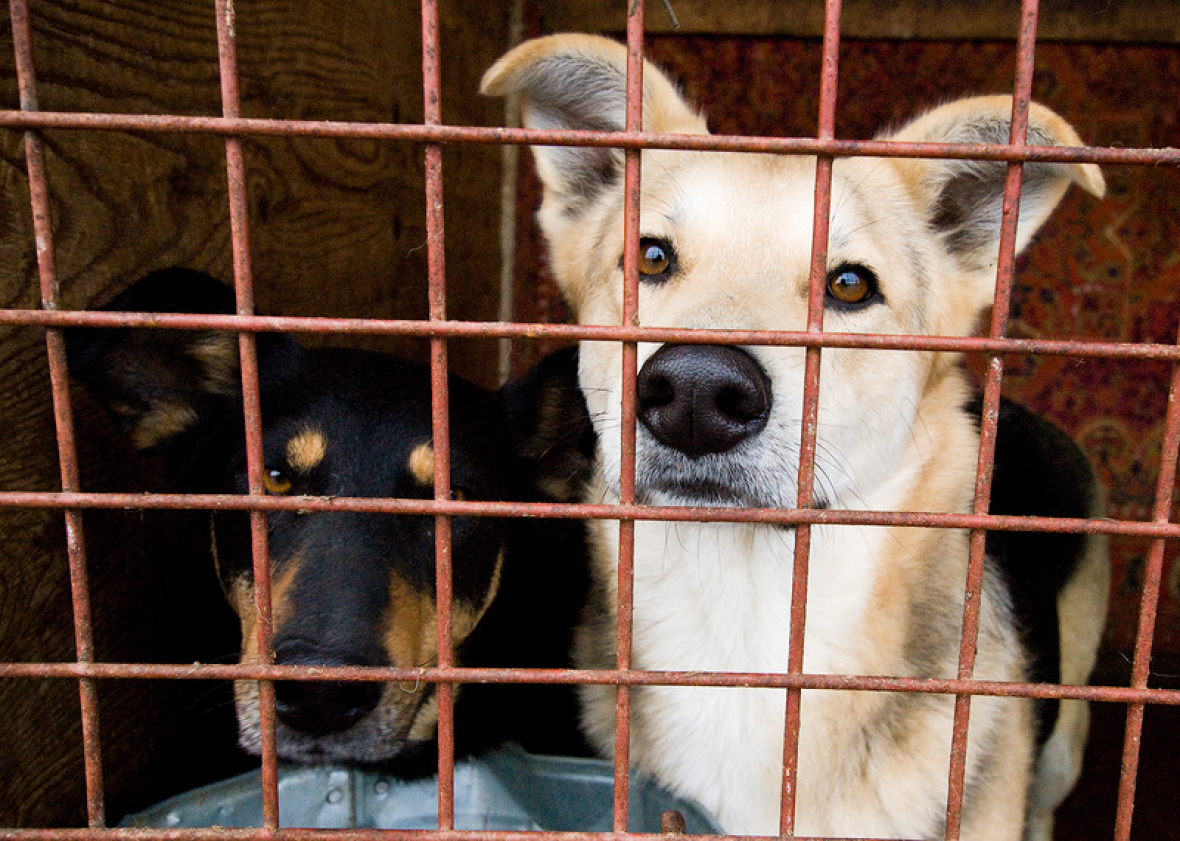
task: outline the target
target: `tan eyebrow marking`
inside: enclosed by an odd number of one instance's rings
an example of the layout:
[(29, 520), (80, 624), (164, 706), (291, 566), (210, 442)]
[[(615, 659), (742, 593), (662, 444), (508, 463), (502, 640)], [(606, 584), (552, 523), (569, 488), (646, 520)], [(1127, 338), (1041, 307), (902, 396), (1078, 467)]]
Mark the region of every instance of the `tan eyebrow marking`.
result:
[(132, 434), (136, 448), (145, 449), (183, 432), (197, 422), (198, 418), (196, 411), (190, 406), (172, 402), (162, 402), (143, 415)]
[(326, 455), (327, 447), (327, 441), (322, 431), (314, 427), (307, 427), (287, 442), (286, 455), (290, 467), (303, 472), (309, 472), (320, 464)]
[(198, 361), (203, 369), (202, 386), (211, 393), (228, 396), (235, 394), (240, 385), (238, 343), (234, 334), (218, 331), (213, 331), (195, 339), (188, 350), (189, 355)]
[(411, 452), (408, 462), (408, 467), (411, 474), (418, 483), (424, 486), (433, 486), (434, 470), (434, 451), (431, 443), (427, 442), (418, 446)]

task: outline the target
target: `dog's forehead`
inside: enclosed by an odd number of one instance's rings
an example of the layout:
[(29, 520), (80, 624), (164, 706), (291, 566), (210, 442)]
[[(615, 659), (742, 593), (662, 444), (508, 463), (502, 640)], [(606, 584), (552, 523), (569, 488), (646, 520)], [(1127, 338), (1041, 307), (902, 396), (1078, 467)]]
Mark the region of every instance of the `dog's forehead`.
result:
[(811, 159), (735, 153), (674, 152), (653, 159), (643, 174), (642, 206), (645, 217), (664, 215), (673, 223), (689, 227), (721, 232), (738, 224), (769, 226), (785, 232), (797, 228), (810, 229), (814, 189), (814, 163)]
[[(816, 161), (810, 157), (756, 154), (673, 152), (653, 159), (643, 175), (642, 223), (644, 235), (671, 235), (698, 250), (725, 250), (731, 246), (751, 251), (748, 256), (756, 257), (760, 244), (773, 248), (776, 261), (786, 254), (800, 254), (808, 260), (813, 228), (816, 182)], [(875, 223), (886, 215), (896, 220), (906, 203), (887, 165), (879, 161), (841, 161), (834, 169), (831, 182), (830, 243), (833, 249), (856, 248), (859, 242), (876, 239)]]

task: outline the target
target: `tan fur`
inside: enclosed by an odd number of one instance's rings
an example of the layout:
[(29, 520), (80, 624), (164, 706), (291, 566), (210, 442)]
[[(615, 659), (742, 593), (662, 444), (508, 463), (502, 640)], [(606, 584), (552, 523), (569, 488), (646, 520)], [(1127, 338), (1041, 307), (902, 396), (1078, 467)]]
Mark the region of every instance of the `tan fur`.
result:
[[(392, 664), (401, 667), (432, 667), (438, 664), (437, 612), (433, 594), (419, 591), (395, 573), (390, 580), (390, 600), (386, 613), (384, 647)], [(395, 684), (394, 691), (386, 691), (385, 704), (407, 710), (414, 709), (412, 716), (399, 715), (399, 719), (407, 721), (407, 739), (422, 740), (432, 738), (437, 728), (438, 714), (437, 694), (426, 692), (427, 684), (420, 682)], [(473, 606), (457, 600), (452, 605), (452, 644), (459, 645), (472, 632), (493, 601), (498, 591), (504, 558), (502, 553), (498, 556), (487, 594), (481, 604)]]
[(433, 487), (434, 475), (434, 451), (431, 443), (427, 442), (420, 445), (413, 450), (409, 458), (408, 467), (411, 474), (418, 483), (424, 486)]
[[(244, 665), (256, 665), (261, 663), (258, 636), (258, 614), (253, 583), (249, 577), (242, 577), (235, 580), (230, 591), (230, 603), (239, 619), (242, 636), (241, 650), (239, 662)], [(292, 586), (300, 565), (296, 559), (284, 566), (283, 571), (271, 580), (271, 638), (281, 627), (287, 611), (287, 594)], [(255, 680), (236, 680), (234, 684), (235, 701), (241, 719), (249, 709), (255, 716), (259, 700), (259, 686)]]
[(202, 389), (212, 394), (229, 395), (236, 393), (239, 382), (239, 355), (237, 338), (233, 333), (219, 332), (210, 332), (195, 340), (189, 347), (189, 352), (201, 365), (203, 369)]
[[(431, 694), (418, 709), (415, 714), (407, 734), (408, 740), (424, 741), (435, 737), (438, 726), (439, 703), (437, 694)], [(459, 687), (455, 687), (454, 694), (458, 694)]]
[[(255, 599), (255, 590), (252, 582), (249, 578), (243, 577), (236, 580), (231, 591), (231, 605), (239, 617), (242, 634), (242, 649), (240, 662), (244, 664), (256, 664), (260, 662), (259, 657), (257, 630), (258, 614)], [(272, 579), (271, 594), (271, 631), (272, 635), (278, 632), (288, 611), (287, 602), (287, 594), (291, 588), (300, 566), (296, 559), (284, 565), (283, 571)]]
[[(1091, 535), (1088, 539), (1086, 553), (1080, 567), (1059, 595), (1058, 602), (1060, 643), (1062, 652), (1061, 683), (1068, 685), (1086, 685), (1095, 666), (1097, 653), (1103, 634), (1111, 581), (1107, 535)], [(1076, 700), (1060, 701), (1057, 723), (1039, 758), (1035, 770), (1036, 782), (1031, 791), (1025, 841), (1052, 841), (1055, 810), (1072, 790), (1081, 773), (1090, 717), (1087, 702)], [(1106, 508), (1100, 500), (1095, 502), (1093, 516), (1102, 516)]]
[[(640, 235), (668, 243), (678, 257), (676, 271), (658, 282), (640, 282), (639, 321), (644, 326), (800, 331), (806, 327), (816, 161), (806, 157), (648, 149), (641, 152)], [(824, 328), (839, 332), (962, 336), (973, 332), (994, 291), (1004, 165), (962, 161), (839, 158), (833, 170), (828, 266), (862, 265), (881, 278), (883, 300), (865, 308), (828, 308)], [(967, 383), (957, 356), (948, 353), (825, 349), (821, 356), (816, 493), (837, 509), (970, 512), (979, 439), (966, 412)], [(944, 529), (816, 527), (811, 545), (804, 669), (830, 673), (952, 678), (956, 675), (968, 548), (966, 533)], [(785, 667), (793, 534), (762, 525), (636, 522), (634, 600), (634, 668), (781, 672)], [(804, 835), (942, 836), (954, 699), (889, 693), (804, 692), (796, 825)], [(784, 694), (776, 690), (639, 687), (632, 690), (632, 761), (657, 779), (713, 809), (727, 832), (769, 834), (777, 832)], [(622, 324), (623, 189), (618, 151), (534, 146), (544, 193), (538, 217), (556, 279), (582, 324)], [(621, 131), (626, 48), (603, 38), (562, 34), (529, 42), (502, 57), (482, 79), (485, 94), (520, 94), (527, 127)], [(1020, 839), (1033, 759), (1030, 703), (982, 696), (971, 701), (962, 839)], [(709, 459), (749, 480), (759, 507), (794, 508), (798, 428), (804, 351), (788, 347), (745, 348), (774, 385), (770, 421), (755, 439)], [(582, 342), (579, 378), (599, 435), (599, 473), (586, 498), (594, 502), (618, 501), (621, 346), (611, 342)], [(1006, 143), (1011, 98), (976, 97), (937, 108), (887, 138), (901, 142)], [(593, 521), (597, 599), (578, 634), (578, 660), (586, 668), (612, 667), (617, 603), (618, 524)], [(1026, 666), (1002, 583), (990, 570), (983, 583), (976, 678), (1005, 681), (1025, 680)], [(1026, 164), (1016, 247), (1024, 248), (1071, 182), (1101, 196), (1103, 177), (1092, 164)], [(1062, 598), (1063, 642), (1084, 651), (1063, 673), (1084, 680), (1091, 666), (1103, 606), (1100, 547)], [(643, 130), (662, 133), (705, 133), (705, 122), (656, 68), (645, 64)], [(606, 753), (614, 746), (614, 687), (583, 687), (586, 733)], [(642, 427), (636, 434), (640, 501), (688, 505), (644, 478), (670, 451)], [(1036, 105), (1030, 112), (1029, 145), (1078, 145), (1081, 140), (1060, 117)], [(1068, 709), (1059, 724), (1063, 744), (1080, 747), (1086, 728), (1077, 709)], [(641, 368), (658, 346), (639, 343)]]
[[(389, 605), (387, 609), (386, 632), (384, 640), (384, 647), (392, 663), (401, 666), (427, 666), (437, 663), (437, 614), (433, 593), (418, 591), (397, 574), (391, 576)], [(452, 603), (452, 640), (456, 645), (462, 642), (474, 629), (497, 595), (501, 578), (504, 556), (502, 551), (497, 559), (487, 593), (479, 605), (471, 605), (458, 600)]]
[(148, 449), (184, 431), (197, 421), (197, 414), (190, 405), (180, 403), (160, 402), (143, 414), (132, 434), (133, 442), (138, 449)]
[(323, 460), (327, 453), (327, 441), (322, 430), (314, 427), (301, 430), (287, 442), (286, 451), (286, 458), (291, 467), (302, 472), (309, 472), (316, 468)]
[(398, 575), (392, 575), (390, 582), (390, 598), (386, 613), (388, 618), (383, 625), (386, 629), (383, 645), (392, 663), (405, 667), (429, 667), (437, 661), (437, 637), (435, 629), (435, 606), (432, 594), (419, 591)]
[(486, 595), (481, 603), (475, 606), (466, 606), (461, 601), (454, 615), (454, 623), (453, 632), (457, 641), (465, 640), (471, 633), (482, 619), (498, 594), (501, 582), (505, 553), (502, 549), (497, 557)]

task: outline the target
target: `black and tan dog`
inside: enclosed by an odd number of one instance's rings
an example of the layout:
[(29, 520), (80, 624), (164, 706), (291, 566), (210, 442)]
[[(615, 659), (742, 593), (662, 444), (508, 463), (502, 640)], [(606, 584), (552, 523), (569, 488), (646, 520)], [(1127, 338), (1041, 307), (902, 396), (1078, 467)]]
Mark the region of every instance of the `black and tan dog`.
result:
[[(806, 328), (816, 166), (812, 157), (651, 149), (641, 152), (639, 322), (644, 326), (749, 330), (801, 330)], [(995, 287), (1005, 164), (959, 160), (843, 158), (834, 162), (824, 328), (835, 332), (962, 336), (971, 334)], [(647, 344), (639, 345), (636, 493), (640, 503), (793, 509), (797, 501), (804, 349)], [(978, 442), (965, 375), (954, 353), (826, 349), (822, 352), (814, 504), (831, 509), (955, 512), (971, 511)], [(633, 656), (637, 669), (782, 673), (787, 665), (795, 533), (775, 525), (638, 522), (635, 531)], [(803, 665), (808, 673), (954, 678), (959, 654), (968, 540), (961, 530), (832, 526), (812, 529)], [(795, 829), (803, 835), (942, 838), (946, 814), (953, 697), (854, 692), (803, 692)], [(632, 695), (632, 759), (666, 785), (707, 805), (729, 832), (774, 835), (780, 827), (785, 693), (776, 690), (643, 686)], [(975, 676), (996, 681), (1023, 681), (1031, 674), (1082, 684), (1092, 668), (1104, 618), (1108, 570), (1101, 539), (1023, 541), (990, 541)], [(1044, 746), (1038, 747), (1032, 701), (979, 696), (971, 704), (962, 839), (1047, 838), (1054, 808), (1074, 782), (1088, 725), (1081, 702), (1063, 703)], [(622, 324), (623, 156), (611, 148), (533, 146), (544, 195), (538, 217), (556, 278), (582, 324)], [(527, 42), (497, 61), (482, 80), (485, 94), (520, 94), (528, 128), (622, 131), (627, 53), (621, 44), (587, 35), (559, 35)], [(1038, 459), (1003, 456), (1002, 483), (1023, 493), (1018, 511), (1088, 515), (1098, 510), (1091, 473), (1066, 439), (1034, 424), (1009, 421), (1000, 438), (1028, 443)], [(594, 502), (619, 498), (621, 344), (583, 342), (579, 376), (599, 437)], [(923, 115), (885, 138), (905, 142), (1006, 143), (1013, 101), (999, 96), (959, 100)], [(1028, 163), (1024, 176), (1017, 247), (1024, 248), (1072, 182), (1099, 196), (1104, 184), (1096, 165)], [(593, 525), (600, 613), (581, 629), (580, 662), (609, 667), (613, 653), (618, 525), (601, 520)], [(705, 119), (657, 68), (643, 66), (643, 130), (657, 133), (706, 134)], [(605, 752), (613, 747), (614, 693), (608, 685), (584, 689), (584, 721), (591, 739)], [(1034, 104), (1028, 133), (1030, 145), (1081, 145), (1073, 129), (1051, 111)], [(1039, 608), (1048, 621), (1023, 621)]]
[[(304, 349), (285, 333), (258, 336), (266, 491), (270, 494), (415, 498), (434, 496), (430, 372), (423, 366), (382, 354), (342, 349)], [(267, 514), (269, 550), (273, 567), (274, 646), (277, 664), (428, 667), (436, 662), (434, 517), (286, 511)], [(135, 329), (75, 330), (67, 336), (71, 371), (109, 408), (138, 448), (161, 457), (171, 481), (184, 492), (244, 493), (247, 485), (237, 336), (230, 332)], [(566, 667), (574, 618), (582, 604), (587, 576), (581, 523), (465, 516), (452, 519), (456, 661), (465, 666)], [(453, 376), (449, 378), (452, 494), (474, 500), (539, 500), (567, 493), (585, 462), (573, 350), (550, 356), (528, 375), (493, 395)], [(437, 701), (434, 685), (288, 681), (276, 683), (278, 756), (295, 762), (376, 765), (405, 776), (431, 773), (434, 767)], [(578, 752), (576, 700), (571, 690), (558, 687), (461, 686), (456, 707), (457, 750), (461, 755), (512, 737), (535, 751)], [(228, 314), (234, 310), (233, 292), (210, 277), (178, 268), (152, 273), (113, 301), (108, 310)], [(241, 621), (244, 663), (258, 662), (248, 514), (213, 512), (213, 557), (225, 590)], [(260, 748), (258, 684), (240, 680), (235, 687), (241, 746), (255, 754)]]

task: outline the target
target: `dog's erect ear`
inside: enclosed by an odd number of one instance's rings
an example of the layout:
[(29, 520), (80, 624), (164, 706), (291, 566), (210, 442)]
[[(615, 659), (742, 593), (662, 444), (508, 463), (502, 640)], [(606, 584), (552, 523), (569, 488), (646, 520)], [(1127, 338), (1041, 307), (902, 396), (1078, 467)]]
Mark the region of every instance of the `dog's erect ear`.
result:
[[(1003, 162), (903, 159), (894, 162), (911, 190), (928, 213), (930, 223), (943, 239), (945, 249), (958, 260), (965, 271), (978, 277), (989, 303), (999, 249), (1002, 201), (1007, 165)], [(1005, 144), (1010, 138), (1012, 99), (1007, 96), (985, 96), (959, 100), (932, 110), (884, 139), (922, 143)], [(1099, 198), (1104, 194), (1104, 182), (1097, 164), (1025, 163), (1016, 244), (1018, 251), (1025, 247), (1056, 206), (1072, 181)], [(1084, 145), (1072, 127), (1053, 111), (1034, 103), (1030, 108), (1027, 144), (1037, 146), (1079, 146)]]
[[(94, 329), (75, 328), (66, 333), (69, 369), (111, 412), (138, 449), (154, 450), (197, 424), (199, 413), (234, 397), (238, 391), (238, 345), (235, 334), (225, 332), (106, 328)], [(163, 269), (147, 275), (105, 306), (104, 310), (136, 312), (234, 313), (234, 292), (209, 276), (185, 269)]]
[(577, 346), (557, 351), (545, 357), (524, 375), (506, 384), (498, 394), (510, 447), (525, 473), (525, 484), (557, 501), (575, 501), (590, 477), (594, 459), (595, 435), (578, 381)]
[[(613, 40), (595, 36), (564, 34), (527, 41), (502, 57), (484, 74), (480, 92), (495, 96), (520, 95), (524, 125), (529, 128), (601, 131), (622, 131), (625, 127), (626, 48)], [(539, 173), (548, 193), (565, 204), (588, 198), (622, 178), (621, 152), (610, 148), (534, 146)], [(654, 65), (644, 62), (643, 131), (660, 133), (707, 134), (704, 118), (683, 99), (674, 86)]]
[[(65, 333), (69, 370), (103, 403), (138, 449), (164, 454), (173, 473), (183, 472), (182, 466), (197, 458), (198, 442), (235, 411), (241, 424), (239, 345), (236, 333), (224, 331), (135, 328), (72, 328)], [(172, 268), (151, 272), (102, 308), (109, 311), (231, 314), (236, 310), (233, 290), (207, 275), (186, 269)], [(260, 334), (258, 345), (260, 368), (272, 367), (267, 362), (299, 351), (297, 345), (285, 336)]]

